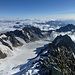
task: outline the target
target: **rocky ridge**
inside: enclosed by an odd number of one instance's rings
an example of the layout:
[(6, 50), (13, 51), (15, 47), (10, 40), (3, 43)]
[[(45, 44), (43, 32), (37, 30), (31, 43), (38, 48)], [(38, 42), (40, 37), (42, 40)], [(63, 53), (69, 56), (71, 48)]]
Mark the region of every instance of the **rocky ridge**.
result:
[(17, 39), (17, 37), (23, 39), (26, 43), (33, 42), (37, 40), (39, 40), (47, 37), (41, 33), (43, 32), (38, 28), (31, 26), (27, 26), (25, 27), (21, 30), (17, 30), (4, 33), (0, 34), (0, 42), (2, 45), (7, 47), (11, 50), (13, 50), (13, 46), (14, 47), (22, 46), (24, 44), (22, 42)]
[[(75, 44), (70, 38), (68, 35), (64, 35), (66, 36), (59, 36), (51, 43), (46, 47), (39, 52), (37, 56), (38, 57), (36, 57), (33, 59), (31, 60), (33, 60), (32, 65), (29, 65), (30, 67), (27, 71), (26, 67), (24, 70), (24, 66), (25, 64), (21, 66), (20, 64), (20, 69), (21, 69), (23, 70), (13, 75), (25, 75), (29, 74), (30, 75), (30, 74), (35, 75), (75, 75), (75, 59), (73, 51), (75, 51), (70, 49), (73, 49), (72, 46), (68, 45), (69, 44), (64, 44), (64, 43), (64, 39), (66, 43), (67, 41), (68, 40), (70, 44)], [(63, 40), (62, 43), (60, 41), (62, 40), (59, 41), (57, 40), (62, 39)], [(37, 72), (34, 73), (34, 71), (36, 71), (37, 69)]]

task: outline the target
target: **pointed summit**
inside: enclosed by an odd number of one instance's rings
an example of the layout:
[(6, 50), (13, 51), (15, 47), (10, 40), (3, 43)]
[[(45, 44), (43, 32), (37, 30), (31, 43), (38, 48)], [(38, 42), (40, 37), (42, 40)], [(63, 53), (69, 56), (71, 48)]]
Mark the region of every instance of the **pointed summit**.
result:
[(68, 35), (63, 35), (65, 36), (59, 35), (61, 36), (57, 36), (53, 42), (52, 44), (53, 44), (58, 47), (64, 46), (65, 47), (69, 49), (69, 50), (74, 52), (75, 54), (75, 44)]

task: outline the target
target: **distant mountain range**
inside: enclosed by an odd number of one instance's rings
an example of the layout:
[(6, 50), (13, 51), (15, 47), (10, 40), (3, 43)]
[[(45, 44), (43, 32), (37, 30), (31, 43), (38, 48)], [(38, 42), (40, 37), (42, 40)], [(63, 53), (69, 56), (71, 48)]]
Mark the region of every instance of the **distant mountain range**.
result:
[(50, 25), (53, 26), (51, 25), (56, 26), (65, 26), (66, 24), (60, 21), (46, 21), (48, 22), (40, 23), (36, 23), (38, 24), (42, 25), (40, 24), (44, 25), (48, 24), (46, 25)]
[(60, 21), (67, 24), (75, 24), (75, 20), (71, 19), (67, 19), (69, 20), (58, 20)]
[(71, 24), (69, 24), (56, 30), (58, 32), (66, 32), (71, 31), (75, 31), (75, 25)]

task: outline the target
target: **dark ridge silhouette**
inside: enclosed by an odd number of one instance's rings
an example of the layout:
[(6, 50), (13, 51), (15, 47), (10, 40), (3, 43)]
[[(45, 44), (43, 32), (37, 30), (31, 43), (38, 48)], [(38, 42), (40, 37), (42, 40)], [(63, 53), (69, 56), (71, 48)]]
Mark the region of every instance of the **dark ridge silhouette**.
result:
[(75, 32), (75, 25), (71, 24), (69, 24), (56, 30), (56, 32), (65, 32), (74, 30)]

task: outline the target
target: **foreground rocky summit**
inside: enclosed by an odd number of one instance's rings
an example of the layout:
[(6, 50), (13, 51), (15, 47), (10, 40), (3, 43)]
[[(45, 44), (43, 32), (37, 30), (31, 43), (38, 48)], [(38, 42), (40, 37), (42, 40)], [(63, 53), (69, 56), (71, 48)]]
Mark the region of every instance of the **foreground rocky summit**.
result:
[[(75, 48), (75, 43), (71, 40), (69, 36), (65, 35), (66, 36), (59, 36), (54, 40), (52, 44), (49, 44), (47, 48), (44, 50), (43, 51), (47, 50), (47, 53), (43, 54), (39, 54), (41, 55), (40, 61), (42, 66), (41, 68), (41, 72), (40, 70), (41, 75), (75, 75), (75, 61), (74, 54), (73, 54), (75, 51), (74, 46)], [(46, 71), (43, 70), (47, 69), (46, 70)]]
[[(63, 36), (59, 35), (61, 36), (56, 37), (56, 39), (51, 43), (43, 49), (41, 49), (37, 56), (38, 57), (36, 57), (33, 59), (29, 61), (29, 62), (32, 64), (28, 65), (29, 63), (27, 65), (30, 67), (26, 68), (26, 65), (25, 67), (26, 64), (22, 65), (20, 65), (20, 70), (22, 70), (17, 73), (13, 75), (75, 75), (75, 63), (74, 52), (75, 52), (73, 47), (74, 45), (75, 47), (75, 44), (70, 38), (68, 35)], [(66, 43), (68, 40), (68, 44)], [(70, 45), (72, 44), (73, 46)]]

